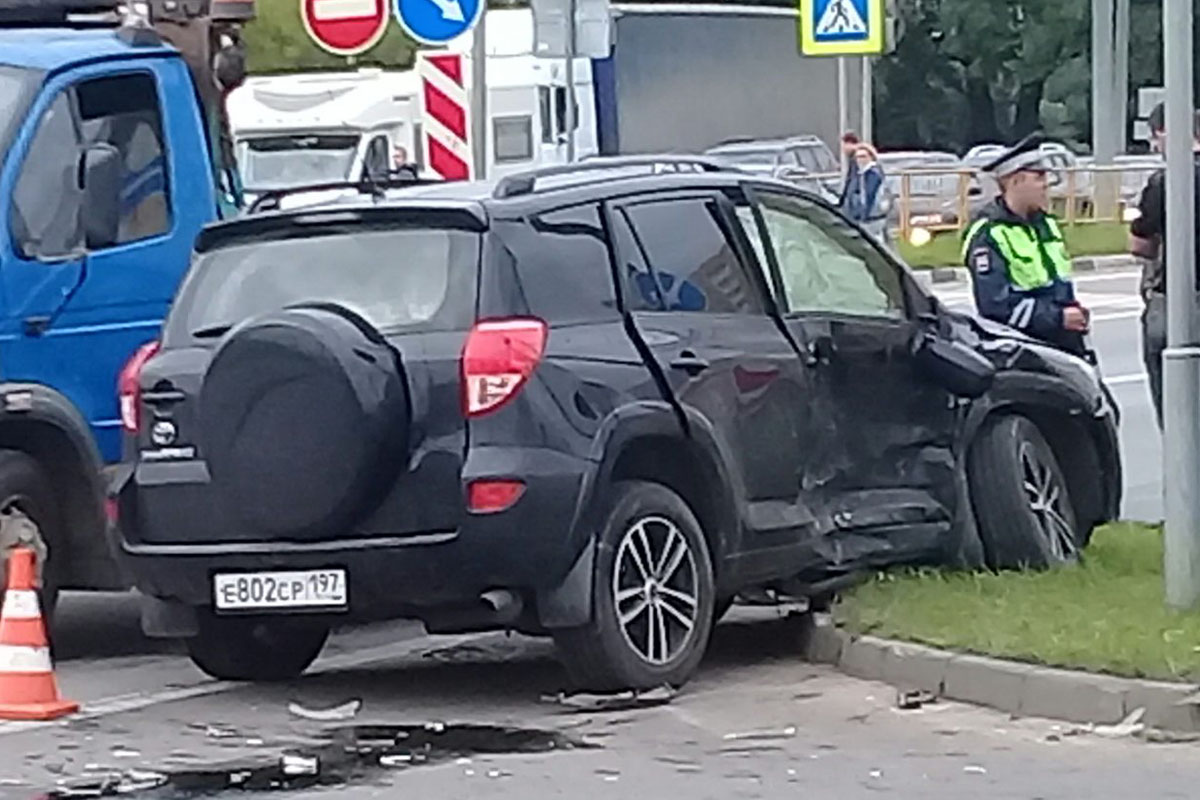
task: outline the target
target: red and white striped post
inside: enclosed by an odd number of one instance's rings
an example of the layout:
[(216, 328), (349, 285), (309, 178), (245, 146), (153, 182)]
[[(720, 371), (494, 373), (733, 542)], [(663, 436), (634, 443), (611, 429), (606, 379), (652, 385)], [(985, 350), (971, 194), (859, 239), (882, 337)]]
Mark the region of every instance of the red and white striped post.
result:
[(470, 180), (476, 175), (472, 146), (469, 92), (470, 59), (465, 53), (442, 52), (417, 52), (417, 69), (421, 84), (423, 138), (428, 167), (444, 180)]

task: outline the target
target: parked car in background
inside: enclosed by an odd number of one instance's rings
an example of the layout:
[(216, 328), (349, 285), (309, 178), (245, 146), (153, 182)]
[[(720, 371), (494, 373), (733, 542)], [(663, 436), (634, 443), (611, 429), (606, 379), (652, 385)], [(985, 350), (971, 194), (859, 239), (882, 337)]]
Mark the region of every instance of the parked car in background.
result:
[[(923, 227), (957, 224), (961, 215), (960, 194), (964, 166), (960, 158), (953, 153), (944, 151), (893, 151), (880, 154), (879, 161), (884, 170), (888, 186), (895, 199), (891, 215), (891, 224), (899, 226), (906, 201), (902, 198), (903, 186), (907, 182), (909, 192), (907, 200), (908, 226)], [(979, 193), (967, 194), (974, 201)], [(908, 172), (907, 181), (904, 176)]]
[(841, 186), (840, 162), (825, 142), (816, 136), (802, 135), (781, 139), (744, 139), (728, 140), (705, 151), (705, 155), (712, 157), (725, 164), (753, 174), (786, 180), (827, 199), (835, 200), (840, 196)]

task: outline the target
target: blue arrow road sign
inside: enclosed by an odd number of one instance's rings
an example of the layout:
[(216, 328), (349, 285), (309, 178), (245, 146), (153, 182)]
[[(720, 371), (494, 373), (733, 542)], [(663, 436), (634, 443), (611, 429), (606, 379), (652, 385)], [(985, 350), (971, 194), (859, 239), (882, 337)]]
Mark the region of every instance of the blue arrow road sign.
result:
[(884, 7), (883, 0), (799, 0), (801, 51), (807, 55), (839, 55), (879, 53), (883, 51)]
[(419, 42), (427, 44), (443, 44), (471, 30), (478, 20), (484, 6), (484, 0), (394, 0), (397, 20), (409, 35)]

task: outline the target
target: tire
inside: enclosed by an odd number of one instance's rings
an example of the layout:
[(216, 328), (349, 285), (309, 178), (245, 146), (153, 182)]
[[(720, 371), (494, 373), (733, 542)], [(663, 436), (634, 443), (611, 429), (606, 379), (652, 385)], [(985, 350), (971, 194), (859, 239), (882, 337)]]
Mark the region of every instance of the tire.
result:
[(1069, 494), (1068, 485), (1052, 449), (1035, 424), (1025, 417), (1012, 415), (997, 418), (983, 429), (971, 449), (968, 461), (968, 478), (976, 520), (984, 547), (986, 563), (993, 569), (1044, 569), (1077, 561), (1087, 539), (1085, 532), (1081, 532)]
[(300, 676), (318, 657), (329, 635), (329, 624), (293, 617), (256, 618), (250, 617), (219, 618), (207, 613), (201, 613), (198, 635), (186, 640), (189, 654), (196, 666), (210, 676), (222, 680), (268, 682), (289, 680)]
[[(51, 482), (41, 465), (33, 458), (19, 451), (0, 449), (0, 511), (14, 506), (19, 509), (36, 524), (46, 548), (46, 560), (42, 570), (43, 584), (39, 591), (39, 601), (48, 636), (58, 599), (60, 580), (55, 557), (56, 546), (62, 541), (60, 506)], [(0, 583), (6, 583), (7, 577), (0, 577)]]
[[(598, 692), (683, 685), (697, 669), (707, 646), (714, 621), (715, 593), (711, 557), (700, 524), (687, 504), (675, 493), (662, 485), (637, 480), (615, 484), (598, 541), (593, 586), (592, 621), (586, 626), (554, 632), (560, 656), (577, 687)], [(645, 595), (629, 595), (618, 601), (617, 593), (643, 588)], [(668, 545), (676, 568), (661, 562)], [(616, 608), (633, 615), (623, 626)], [(647, 560), (658, 565), (642, 570), (637, 565)], [(656, 572), (669, 572), (665, 580)]]

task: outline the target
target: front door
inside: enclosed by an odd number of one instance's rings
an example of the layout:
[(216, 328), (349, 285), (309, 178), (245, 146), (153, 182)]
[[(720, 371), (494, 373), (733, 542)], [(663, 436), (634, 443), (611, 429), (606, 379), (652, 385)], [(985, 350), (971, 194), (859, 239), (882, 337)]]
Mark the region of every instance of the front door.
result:
[[(798, 461), (812, 420), (806, 407), (809, 380), (797, 352), (771, 312), (770, 295), (752, 251), (739, 235), (731, 201), (722, 194), (704, 192), (639, 197), (609, 206), (609, 216), (629, 309), (641, 338), (655, 358), (687, 420), (693, 436), (712, 436), (721, 451), (739, 497), (740, 512), (750, 537), (739, 546), (740, 551), (787, 551), (811, 529), (812, 517), (799, 500)], [(767, 563), (765, 568), (779, 570), (779, 563)], [(747, 565), (746, 575), (758, 571)]]
[(919, 374), (911, 348), (919, 324), (908, 312), (906, 273), (863, 233), (826, 206), (800, 195), (763, 187), (754, 192), (760, 225), (776, 273), (775, 282), (788, 327), (807, 352), (810, 374), (831, 401), (824, 411), (831, 436), (823, 440), (823, 459), (811, 464), (810, 484), (825, 494), (825, 501), (843, 515), (857, 513), (864, 524), (885, 523), (890, 514), (911, 522), (941, 517), (953, 509), (955, 464), (952, 444), (957, 412), (949, 394)]
[[(92, 68), (58, 77), (48, 86), (45, 102), (34, 111), (35, 131), (16, 169), (16, 187), (4, 218), (8, 240), (3, 282), (9, 308), (1, 329), (4, 380), (43, 383), (65, 395), (90, 423), (103, 456), (110, 462), (120, 456), (120, 425), (116, 394), (117, 372), (138, 346), (155, 338), (186, 261), (197, 228), (195, 211), (177, 219), (172, 202), (173, 177), (186, 189), (206, 176), (179, 175), (170, 170), (167, 145), (173, 125), (195, 125), (194, 118), (163, 119), (162, 93), (190, 88), (182, 63), (176, 73), (160, 73), (145, 63), (120, 73)], [(97, 144), (112, 146), (119, 154), (123, 168), (117, 242), (105, 247), (64, 249), (62, 231), (79, 223), (78, 183), (74, 180), (81, 148)], [(171, 235), (186, 225), (187, 235)]]

